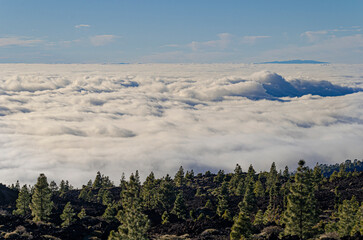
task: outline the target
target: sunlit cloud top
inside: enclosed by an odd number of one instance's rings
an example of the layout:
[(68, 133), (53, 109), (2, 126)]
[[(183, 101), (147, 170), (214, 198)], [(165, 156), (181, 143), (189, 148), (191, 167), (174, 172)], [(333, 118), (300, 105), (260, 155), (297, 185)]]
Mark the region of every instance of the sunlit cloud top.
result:
[(152, 171), (159, 177), (168, 173), (173, 175), (180, 165), (196, 172), (210, 170), (214, 172), (221, 168), (231, 172), (237, 162), (246, 170), (251, 163), (257, 171), (268, 170), (274, 160), (280, 169), (286, 165), (295, 170), (298, 159), (305, 159), (310, 167), (318, 163), (334, 163), (362, 157), (363, 127), (363, 78), (362, 65), (289, 65), (273, 64), (269, 65), (231, 64), (86, 64), (0, 64), (0, 170), (1, 182), (9, 184), (19, 179), (21, 183), (33, 183), (41, 171), (54, 180), (66, 179), (76, 186), (81, 186), (100, 171), (116, 182), (124, 171), (127, 175), (138, 169), (143, 178)]

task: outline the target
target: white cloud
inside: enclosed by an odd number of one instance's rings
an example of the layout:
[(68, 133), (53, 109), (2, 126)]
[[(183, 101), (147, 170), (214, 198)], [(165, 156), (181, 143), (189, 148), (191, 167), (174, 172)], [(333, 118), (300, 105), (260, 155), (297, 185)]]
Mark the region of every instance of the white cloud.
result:
[(80, 25), (76, 25), (73, 27), (78, 28), (88, 28), (91, 26), (87, 24), (78, 24)]
[(354, 34), (356, 35), (341, 36), (339, 37), (335, 36), (324, 39), (319, 41), (313, 42), (309, 45), (302, 46), (290, 45), (286, 47), (279, 49), (270, 50), (265, 52), (260, 56), (263, 59), (270, 58), (277, 59), (315, 59), (324, 61), (352, 63), (361, 62), (362, 51), (363, 45), (363, 34)]
[(92, 45), (97, 46), (102, 46), (110, 43), (114, 41), (119, 36), (111, 35), (98, 35), (90, 37), (90, 41)]
[(194, 41), (187, 45), (194, 51), (196, 51), (201, 50), (207, 48), (214, 48), (223, 49), (227, 48), (231, 41), (232, 35), (228, 33), (220, 33), (222, 34), (218, 34), (219, 39), (202, 42)]
[[(279, 168), (287, 164), (291, 169), (295, 168), (298, 160), (303, 158), (312, 166), (318, 161), (322, 163), (332, 163), (361, 157), (363, 153), (361, 146), (363, 139), (363, 92), (335, 97), (324, 97), (309, 95), (298, 97), (281, 97), (279, 102), (269, 100), (273, 94), (293, 92), (289, 83), (298, 89), (309, 89), (303, 94), (324, 89), (339, 90), (338, 85), (363, 88), (362, 65), (299, 65), (292, 67), (288, 65), (198, 64), (72, 65), (45, 65), (5, 64), (0, 66), (0, 169), (3, 182), (9, 184), (19, 179), (22, 183), (34, 183), (40, 172), (44, 172), (50, 179), (67, 179), (77, 186), (84, 184), (99, 170), (117, 182), (123, 171), (127, 174), (139, 169), (143, 177), (153, 170), (157, 176), (174, 173), (181, 164), (188, 169), (193, 168), (197, 171), (213, 170), (221, 168), (231, 172), (237, 162), (246, 170), (251, 162), (257, 170), (268, 170), (273, 160)], [(335, 85), (330, 85), (325, 82), (316, 82), (311, 80), (327, 80)], [(252, 100), (257, 96), (259, 101)]]
[(320, 31), (307, 31), (301, 34), (302, 37), (306, 37), (307, 38), (309, 42), (314, 42), (321, 39), (321, 37), (329, 33), (328, 32), (327, 30), (322, 30)]
[(137, 61), (147, 63), (179, 63), (194, 62), (213, 63), (223, 61), (232, 54), (228, 52), (218, 51), (194, 51), (190, 52), (177, 50), (179, 51), (171, 51), (159, 53), (155, 53), (150, 55), (144, 56)]
[(166, 47), (175, 48), (184, 47), (182, 45), (176, 44), (167, 44), (160, 47)]
[(241, 42), (243, 43), (254, 44), (257, 40), (262, 39), (270, 38), (272, 36), (245, 36), (243, 37)]
[[(351, 32), (360, 32), (361, 30), (362, 29), (358, 26), (352, 26), (354, 27), (344, 28), (331, 29), (325, 30), (311, 31), (307, 31), (301, 34), (300, 36), (305, 38), (309, 41), (307, 42), (315, 42), (323, 40), (327, 38), (334, 38), (336, 37), (335, 34), (340, 33), (344, 33)], [(341, 37), (343, 36), (338, 36)]]
[(24, 46), (28, 47), (33, 46), (38, 44), (43, 43), (43, 40), (38, 39), (34, 39), (25, 37), (2, 37), (4, 38), (0, 38), (0, 47), (11, 46)]

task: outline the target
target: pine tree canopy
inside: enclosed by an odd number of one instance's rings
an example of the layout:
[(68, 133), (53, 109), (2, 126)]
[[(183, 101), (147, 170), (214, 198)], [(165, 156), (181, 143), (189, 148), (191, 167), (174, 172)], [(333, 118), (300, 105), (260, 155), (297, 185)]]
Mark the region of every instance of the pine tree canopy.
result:
[(34, 187), (34, 192), (32, 197), (32, 201), (30, 205), (34, 221), (43, 221), (48, 220), (49, 216), (51, 213), (53, 207), (53, 203), (51, 200), (52, 193), (49, 187), (46, 176), (44, 174), (40, 174), (38, 178), (37, 182)]
[(186, 219), (186, 208), (184, 199), (183, 194), (182, 192), (179, 192), (174, 203), (174, 207), (172, 211), (172, 213), (176, 215), (179, 219)]
[(111, 232), (108, 238), (110, 240), (147, 240), (147, 231), (149, 227), (149, 220), (147, 216), (142, 211), (142, 206), (140, 194), (140, 181), (138, 171), (136, 171), (135, 175), (131, 174), (129, 182), (126, 185), (126, 189), (122, 193), (122, 207), (123, 209), (118, 212), (117, 217), (121, 224), (118, 228), (118, 231), (111, 231)]
[(29, 205), (31, 201), (31, 197), (30, 192), (26, 184), (21, 189), (18, 195), (18, 197), (16, 201), (16, 210), (14, 210), (14, 214), (20, 215), (24, 216), (28, 214), (30, 211)]
[(288, 197), (287, 209), (285, 213), (285, 218), (284, 220), (286, 224), (285, 231), (285, 235), (298, 235), (300, 239), (305, 239), (312, 235), (313, 227), (317, 222), (316, 204), (313, 185), (312, 176), (311, 170), (305, 166), (305, 160), (299, 160), (299, 166), (295, 175), (295, 182), (291, 185), (290, 190), (291, 193)]
[(231, 229), (230, 238), (232, 240), (238, 240), (242, 239), (247, 238), (251, 235), (252, 231), (252, 226), (250, 218), (248, 214), (242, 210), (241, 210), (238, 216), (236, 216), (234, 223)]
[(63, 223), (61, 225), (64, 227), (66, 227), (70, 225), (75, 221), (74, 216), (77, 214), (75, 214), (73, 209), (69, 201), (65, 206), (63, 212), (60, 216), (60, 217), (63, 221)]

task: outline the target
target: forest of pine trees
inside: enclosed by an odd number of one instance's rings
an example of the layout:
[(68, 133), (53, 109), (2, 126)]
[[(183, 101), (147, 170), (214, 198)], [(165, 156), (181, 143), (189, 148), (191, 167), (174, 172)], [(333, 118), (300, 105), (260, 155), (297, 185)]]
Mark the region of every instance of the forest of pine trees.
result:
[[(14, 193), (16, 198), (6, 204), (1, 203), (0, 228), (0, 238), (9, 239), (125, 239), (133, 240), (154, 239), (318, 239), (360, 239), (363, 234), (363, 175), (360, 161), (347, 161), (339, 166), (339, 171), (330, 171), (327, 165), (317, 165), (310, 169), (303, 160), (299, 160), (297, 170), (291, 171), (286, 167), (281, 172), (273, 162), (269, 171), (256, 173), (251, 164), (245, 173), (240, 165), (236, 165), (233, 173), (225, 173), (222, 169), (215, 174), (210, 172), (195, 174), (192, 170), (185, 171), (181, 166), (173, 178), (168, 175), (157, 179), (152, 171), (142, 184), (138, 171), (130, 175), (128, 180), (123, 173), (117, 187), (108, 177), (97, 172), (95, 179), (89, 181), (79, 189), (74, 189), (67, 180), (62, 180), (59, 186), (52, 180), (49, 184), (47, 177), (41, 173), (34, 186), (15, 184), (5, 191), (1, 188), (0, 194), (5, 196), (5, 192)], [(332, 174), (323, 174), (322, 168), (327, 172)]]

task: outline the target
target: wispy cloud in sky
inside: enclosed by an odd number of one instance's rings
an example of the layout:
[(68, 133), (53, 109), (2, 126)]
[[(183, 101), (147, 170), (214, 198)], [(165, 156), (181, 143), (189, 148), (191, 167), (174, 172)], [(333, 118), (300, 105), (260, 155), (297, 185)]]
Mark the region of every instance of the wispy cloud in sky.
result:
[(241, 43), (243, 43), (254, 44), (257, 40), (271, 38), (271, 36), (244, 36), (242, 39)]
[(90, 37), (90, 41), (92, 45), (97, 46), (102, 46), (110, 43), (114, 41), (118, 38), (118, 36), (112, 35), (98, 35)]
[[(232, 62), (247, 63), (272, 60), (259, 58), (266, 52), (289, 47), (301, 48), (315, 44), (321, 44), (330, 38), (361, 34), (363, 18), (362, 11), (363, 1), (352, 0), (348, 3), (338, 0), (331, 0), (332, 4), (326, 4), (325, 1), (305, 0), (297, 4), (291, 1), (284, 3), (276, 3), (270, 0), (252, 1), (234, 1), (230, 2), (218, 1), (208, 4), (203, 1), (186, 0), (182, 1), (166, 1), (160, 6), (147, 0), (133, 1), (109, 1), (105, 4), (90, 3), (85, 6), (83, 0), (72, 0), (72, 7), (59, 1), (47, 1), (45, 5), (38, 1), (4, 1), (1, 9), (0, 22), (4, 23), (1, 28), (1, 45), (2, 49), (0, 62), (87, 63), (107, 63), (122, 62), (135, 63), (152, 55), (165, 62), (171, 59), (184, 59), (185, 63), (197, 62), (201, 63), (220, 62), (228, 63)], [(310, 59), (319, 54), (322, 61), (341, 62), (338, 54), (333, 60), (332, 54), (317, 51)], [(357, 57), (354, 48), (348, 63), (363, 63), (363, 59)], [(273, 60), (286, 60), (270, 54)], [(289, 55), (287, 59), (295, 59), (299, 56)], [(76, 44), (69, 42), (77, 39), (82, 41)], [(122, 45), (118, 38), (122, 35)], [(348, 59), (349, 52), (344, 53)], [(36, 46), (26, 48), (23, 46)]]
[(301, 34), (302, 37), (306, 37), (307, 38), (309, 42), (314, 42), (318, 40), (320, 40), (321, 37), (329, 33), (328, 32), (327, 30), (321, 30), (319, 31), (307, 31)]
[(26, 37), (2, 37), (4, 38), (0, 38), (0, 47), (11, 46), (19, 46), (28, 47), (36, 45), (41, 43), (44, 42), (43, 40)]
[(271, 58), (272, 55), (276, 59), (289, 59), (293, 56), (297, 59), (315, 59), (328, 61), (342, 63), (350, 63), (358, 62), (361, 58), (362, 54), (363, 42), (363, 34), (345, 35), (341, 36), (329, 35), (323, 31), (317, 32), (306, 32), (301, 35), (308, 37), (308, 42), (309, 44), (301, 46), (297, 45), (291, 45), (281, 48), (267, 51), (262, 54), (261, 58)]
[(228, 33), (221, 33), (219, 34), (218, 35), (219, 39), (215, 40), (206, 41), (202, 42), (194, 41), (187, 45), (194, 51), (196, 51), (208, 48), (212, 48), (225, 49), (231, 42), (232, 35)]
[(348, 32), (356, 34), (356, 33), (361, 31), (361, 27), (359, 26), (353, 26), (355, 27), (343, 28), (329, 29), (325, 30), (309, 31), (303, 32), (300, 36), (307, 39), (310, 42), (316, 42), (324, 40), (324, 38), (333, 38), (337, 37), (336, 34), (343, 33), (348, 33)]
[(75, 28), (88, 28), (91, 26), (87, 24), (78, 24), (80, 25), (75, 25)]

